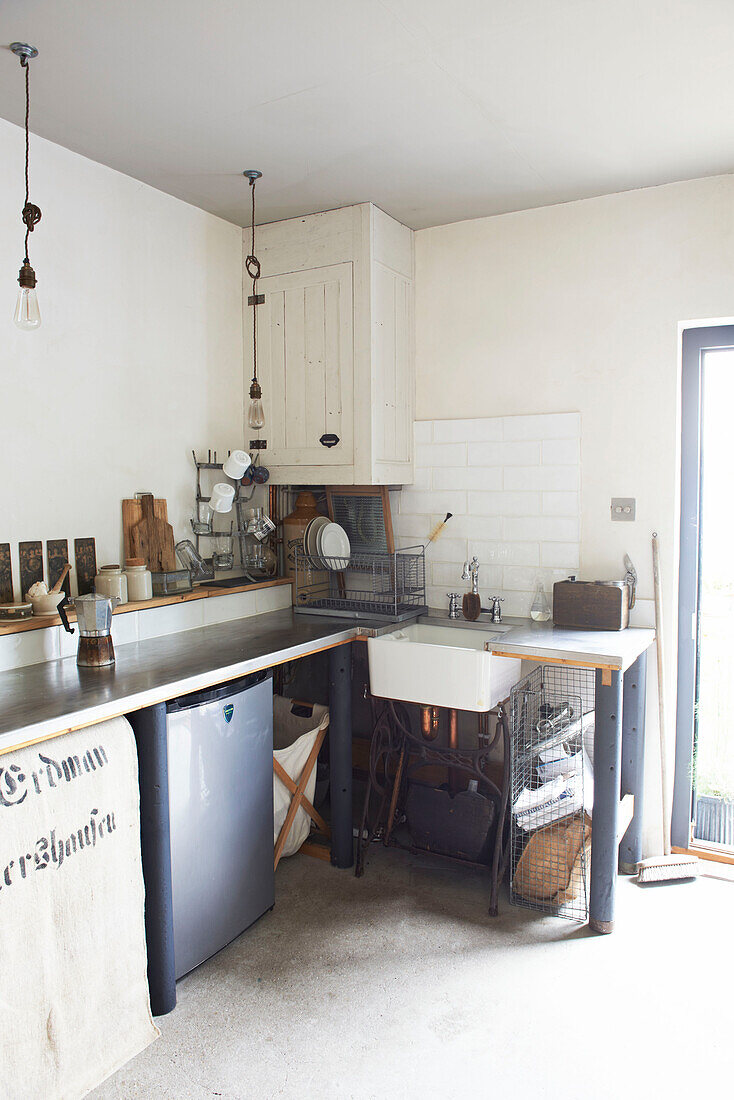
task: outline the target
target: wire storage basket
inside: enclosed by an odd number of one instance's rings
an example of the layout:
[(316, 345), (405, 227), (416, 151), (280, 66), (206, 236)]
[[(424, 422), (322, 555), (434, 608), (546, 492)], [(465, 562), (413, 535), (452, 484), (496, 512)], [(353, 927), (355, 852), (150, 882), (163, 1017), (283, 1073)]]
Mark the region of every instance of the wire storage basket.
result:
[(587, 921), (590, 866), (595, 677), (592, 669), (548, 665), (538, 667), (511, 692), (511, 903), (579, 921)]
[(425, 555), (423, 546), (414, 546), (392, 552), (354, 552), (347, 558), (309, 556), (301, 547), (295, 547), (295, 581), (294, 608), (297, 612), (355, 617), (365, 617), (398, 622), (426, 610)]

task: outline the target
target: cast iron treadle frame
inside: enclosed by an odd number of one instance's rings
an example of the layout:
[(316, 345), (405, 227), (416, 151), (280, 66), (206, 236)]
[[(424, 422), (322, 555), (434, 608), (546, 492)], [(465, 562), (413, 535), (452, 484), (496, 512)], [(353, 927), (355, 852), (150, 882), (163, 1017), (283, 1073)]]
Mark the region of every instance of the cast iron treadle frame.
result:
[[(373, 729), (370, 751), (369, 777), (358, 834), (355, 876), (364, 874), (364, 859), (366, 848), (382, 830), (383, 843), (419, 853), (425, 849), (400, 844), (392, 835), (398, 805), (403, 803), (408, 779), (426, 765), (435, 764), (464, 772), (478, 780), (496, 804), (496, 833), (491, 864), (489, 914), (497, 917), (499, 885), (506, 871), (510, 847), (509, 836), (510, 738), (505, 703), (494, 709), (496, 717), (495, 733), (489, 744), (475, 750), (465, 750), (434, 746), (413, 733), (408, 712), (401, 703), (390, 700), (372, 700)], [(503, 744), (503, 779), (500, 787), (490, 777), (490, 755), (501, 737)], [(487, 865), (475, 863), (456, 857), (442, 855), (440, 857), (487, 870)], [(368, 823), (373, 793), (378, 797), (377, 809), (370, 827)]]

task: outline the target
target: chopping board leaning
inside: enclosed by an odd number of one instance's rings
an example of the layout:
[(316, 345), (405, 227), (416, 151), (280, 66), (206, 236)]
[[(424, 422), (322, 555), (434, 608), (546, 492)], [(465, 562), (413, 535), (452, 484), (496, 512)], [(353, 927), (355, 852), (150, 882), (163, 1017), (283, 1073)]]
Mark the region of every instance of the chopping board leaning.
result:
[(152, 494), (146, 494), (141, 498), (142, 518), (130, 531), (131, 556), (143, 558), (152, 572), (169, 572), (177, 569), (172, 525), (157, 517), (154, 510), (154, 498)]
[[(139, 498), (122, 499), (122, 514), (124, 557), (126, 559), (134, 556), (132, 551), (131, 540), (131, 529), (141, 521), (143, 515), (141, 502)], [(154, 514), (159, 519), (168, 522), (167, 503), (165, 499), (154, 498)]]

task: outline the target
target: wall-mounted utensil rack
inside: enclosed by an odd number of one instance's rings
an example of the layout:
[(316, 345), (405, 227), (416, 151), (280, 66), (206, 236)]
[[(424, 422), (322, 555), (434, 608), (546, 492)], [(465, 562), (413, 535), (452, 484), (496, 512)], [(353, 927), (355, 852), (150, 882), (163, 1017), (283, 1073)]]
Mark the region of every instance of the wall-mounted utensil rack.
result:
[(230, 525), (230, 531), (214, 531), (213, 526), (213, 515), (208, 523), (200, 519), (200, 504), (209, 503), (211, 496), (202, 493), (201, 476), (202, 470), (222, 471), (224, 463), (217, 461), (217, 452), (209, 450), (207, 460), (198, 460), (195, 450), (191, 450), (196, 469), (196, 520), (191, 518), (191, 527), (196, 540), (196, 551), (200, 553), (199, 539), (225, 537), (229, 534), (237, 538), (240, 550), (240, 561), (245, 562), (244, 541), (247, 524), (243, 508), (252, 500), (256, 486), (252, 486), (249, 493), (244, 492), (242, 484), (237, 482), (233, 507), (235, 514), (235, 523)]

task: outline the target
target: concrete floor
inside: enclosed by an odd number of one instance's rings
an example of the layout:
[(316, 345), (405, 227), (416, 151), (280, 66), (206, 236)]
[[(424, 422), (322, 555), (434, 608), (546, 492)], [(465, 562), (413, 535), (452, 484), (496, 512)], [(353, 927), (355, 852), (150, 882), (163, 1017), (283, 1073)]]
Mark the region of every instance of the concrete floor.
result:
[(732, 928), (734, 885), (711, 863), (711, 875), (691, 883), (642, 888), (620, 879), (617, 932), (607, 938), (590, 935), (584, 927), (510, 907), (505, 899), (496, 921), (486, 915), (486, 879), (482, 874), (373, 845), (363, 880), (302, 855), (284, 861), (277, 872), (277, 906), (251, 930), (178, 984), (178, 1005), (173, 1014), (158, 1020), (163, 1037), (90, 1095), (96, 1100), (173, 1100), (298, 1098), (304, 1100), (408, 1100), (469, 1097), (528, 1100), (624, 1100), (730, 1095), (734, 1087)]

